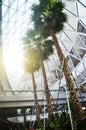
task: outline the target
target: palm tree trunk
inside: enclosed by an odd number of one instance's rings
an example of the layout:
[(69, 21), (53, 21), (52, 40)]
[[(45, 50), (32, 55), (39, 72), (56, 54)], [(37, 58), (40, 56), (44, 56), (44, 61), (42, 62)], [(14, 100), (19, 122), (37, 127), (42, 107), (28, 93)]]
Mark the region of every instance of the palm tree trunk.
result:
[(36, 109), (36, 112), (37, 124), (40, 125), (40, 115), (39, 106), (37, 98), (36, 90), (36, 86), (35, 82), (34, 73), (32, 73), (32, 80), (34, 93), (34, 97)]
[(70, 92), (70, 96), (72, 101), (74, 112), (75, 110), (76, 116), (80, 119), (81, 119), (85, 118), (84, 114), (84, 110), (83, 112), (81, 104), (76, 93), (75, 86), (71, 77), (71, 76), (68, 65), (65, 58), (61, 48), (59, 45), (59, 43), (54, 32), (52, 31), (51, 30), (51, 35), (54, 42), (55, 46), (57, 50), (57, 52), (61, 65), (63, 65), (63, 70), (65, 77), (68, 88)]
[(44, 65), (42, 55), (41, 57), (41, 67), (44, 81), (45, 92), (47, 105), (48, 109), (48, 117), (50, 121), (52, 121), (54, 117), (53, 112), (51, 101), (50, 96), (49, 90), (48, 86), (46, 73)]

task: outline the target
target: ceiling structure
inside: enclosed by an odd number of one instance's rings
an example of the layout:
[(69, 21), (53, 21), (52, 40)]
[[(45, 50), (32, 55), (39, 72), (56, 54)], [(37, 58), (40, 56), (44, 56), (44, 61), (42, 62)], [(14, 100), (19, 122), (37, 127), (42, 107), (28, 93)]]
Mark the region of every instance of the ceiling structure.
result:
[[(2, 0), (1, 6), (2, 8), (2, 18), (0, 22), (2, 26), (2, 34), (0, 34), (2, 37), (2, 41), (3, 55), (6, 72), (9, 82), (12, 88), (11, 91), (7, 86), (4, 90), (2, 95), (4, 96), (4, 93), (12, 92), (13, 91), (15, 96), (25, 95), (29, 95), (30, 99), (34, 100), (32, 85), (30, 75), (25, 73), (23, 67), (22, 60), (23, 62), (22, 41), (21, 39), (23, 35), (24, 37), (25, 31), (26, 33), (27, 28), (31, 27), (32, 25), (30, 17), (31, 17), (31, 12), (30, 8), (33, 3), (37, 3), (37, 0)], [(66, 0), (62, 0), (65, 4), (65, 10), (64, 10), (68, 16), (68, 20), (63, 31), (57, 36), (59, 40), (60, 46), (61, 46), (69, 65), (73, 79), (78, 87), (76, 89), (80, 88), (82, 96), (85, 96), (86, 88), (86, 12), (86, 1), (84, 0), (69, 0), (71, 1)], [(56, 99), (58, 97), (59, 99), (64, 98), (66, 99), (65, 86), (65, 80), (61, 70), (56, 52), (54, 52), (54, 53), (50, 58), (49, 60), (45, 62), (46, 72), (47, 72), (47, 76), (49, 87), (51, 91), (52, 99)], [(38, 73), (37, 71), (35, 75), (36, 79), (37, 89), (38, 95), (38, 99), (40, 99), (44, 100), (44, 96), (43, 81), (40, 69)], [(17, 112), (18, 109), (22, 109), (19, 111), (23, 111), (22, 107), (18, 108), (16, 107), (12, 112), (10, 108), (8, 113), (7, 117), (9, 117), (9, 115), (16, 116)], [(29, 107), (25, 107), (24, 112), (25, 114), (25, 111), (28, 111)], [(5, 112), (7, 108), (3, 109), (3, 111), (1, 107), (1, 111)], [(18, 120), (21, 122), (22, 118)], [(33, 106), (31, 106), (30, 109), (31, 110)], [(80, 93), (78, 92), (78, 93), (80, 97)], [(60, 75), (60, 80), (59, 78)]]
[[(15, 90), (25, 90), (33, 88), (31, 87), (31, 83), (28, 79), (31, 77), (26, 75), (28, 74), (24, 74), (22, 64), (22, 42), (21, 37), (24, 36), (25, 32), (26, 32), (27, 28), (31, 27), (32, 25), (30, 17), (31, 16), (31, 12), (30, 8), (33, 2), (37, 2), (37, 0), (21, 0), (23, 1), (15, 0), (3, 0), (2, 3), (2, 36), (4, 55), (4, 60), (7, 73), (10, 83), (14, 91)], [(85, 54), (86, 48), (86, 42), (85, 44), (86, 38), (86, 27), (85, 23), (86, 23), (85, 5), (86, 7), (85, 2), (81, 3), (81, 1), (69, 1), (63, 0), (64, 3), (65, 1), (65, 10), (64, 10), (68, 16), (68, 21), (65, 25), (65, 27), (58, 37), (60, 44), (66, 57), (68, 61), (70, 67), (74, 72), (72, 73), (79, 73), (76, 66), (81, 60), (82, 59), (84, 54)], [(55, 54), (52, 56), (51, 56), (50, 60), (46, 62), (46, 68), (48, 76), (49, 82), (53, 82), (52, 79), (54, 79), (54, 75), (50, 72), (55, 73), (54, 71), (58, 69), (59, 70), (58, 64), (59, 66), (57, 55)], [(38, 79), (39, 85), (39, 89), (40, 87), (42, 78), (39, 79), (39, 71), (36, 76)], [(86, 67), (84, 62), (85, 58), (84, 56), (82, 68), (83, 67)], [(25, 84), (25, 79), (27, 83)], [(15, 70), (14, 68), (15, 66)]]

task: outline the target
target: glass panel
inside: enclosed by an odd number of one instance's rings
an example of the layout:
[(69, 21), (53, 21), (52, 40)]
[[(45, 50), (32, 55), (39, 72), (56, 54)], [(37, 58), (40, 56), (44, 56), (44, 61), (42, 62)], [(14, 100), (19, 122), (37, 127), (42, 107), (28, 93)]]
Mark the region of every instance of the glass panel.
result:
[(86, 6), (86, 0), (79, 0), (81, 3), (82, 4), (85, 6)]
[(74, 15), (77, 15), (76, 4), (76, 2), (72, 1), (71, 2), (67, 2), (66, 5), (65, 9), (66, 7), (67, 11), (68, 9), (71, 15), (72, 12)]
[(16, 11), (12, 9), (10, 9), (10, 20), (14, 22), (15, 22), (15, 18), (16, 14), (15, 15)]
[(78, 4), (79, 16), (79, 17), (83, 22), (86, 26), (86, 8), (84, 7), (79, 3)]
[(78, 20), (77, 31), (80, 32), (86, 33), (86, 29)]
[(13, 3), (12, 8), (16, 9), (17, 7), (17, 0)]
[(3, 4), (8, 5), (8, 1), (10, 0), (4, 0), (3, 3)]
[(2, 6), (2, 16), (5, 17), (8, 12), (8, 7), (3, 5)]

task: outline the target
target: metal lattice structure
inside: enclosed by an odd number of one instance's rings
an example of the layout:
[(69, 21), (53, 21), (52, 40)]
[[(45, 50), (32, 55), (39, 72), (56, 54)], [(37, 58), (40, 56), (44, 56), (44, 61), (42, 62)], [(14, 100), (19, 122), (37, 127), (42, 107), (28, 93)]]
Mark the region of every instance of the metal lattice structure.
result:
[[(30, 97), (33, 101), (33, 93), (30, 75), (27, 75), (22, 68), (22, 64), (18, 66), (18, 69), (16, 66), (18, 60), (16, 60), (18, 55), (17, 52), (21, 52), (21, 57), (22, 55), (22, 43), (21, 39), (24, 35), (27, 29), (28, 28), (32, 26), (31, 20), (30, 19), (31, 15), (31, 11), (30, 8), (33, 3), (37, 2), (37, 0), (0, 0), (0, 8), (1, 12), (0, 17), (0, 44), (3, 50), (3, 55), (4, 59), (5, 67), (0, 68), (0, 90), (3, 96), (6, 95), (10, 95), (12, 94), (16, 96), (23, 95), (30, 95)], [(65, 10), (64, 10), (68, 16), (68, 20), (63, 31), (59, 34), (58, 38), (64, 54), (69, 65), (70, 70), (74, 81), (75, 82), (77, 87), (76, 89), (79, 96), (80, 97), (85, 97), (85, 101), (86, 99), (85, 95), (86, 93), (86, 12), (86, 3), (84, 0), (80, 0), (72, 1), (62, 0), (65, 4)], [(65, 84), (64, 77), (63, 75), (55, 52), (50, 58), (50, 60), (45, 63), (47, 73), (48, 81), (50, 87), (51, 93), (53, 99), (56, 99), (59, 91), (59, 99), (58, 104), (62, 98), (63, 101), (66, 97), (64, 88)], [(38, 97), (39, 99), (43, 97), (44, 93), (43, 84), (40, 70), (36, 75), (37, 79), (36, 78)], [(5, 64), (7, 64), (6, 58), (8, 58), (8, 62), (13, 62), (10, 67), (10, 70), (9, 67)], [(17, 69), (14, 71), (11, 67), (14, 63), (14, 65)], [(84, 99), (81, 98), (81, 101), (84, 102)], [(60, 86), (61, 87), (56, 88), (56, 86)], [(26, 111), (27, 106), (24, 110)], [(29, 107), (32, 109), (32, 106)]]

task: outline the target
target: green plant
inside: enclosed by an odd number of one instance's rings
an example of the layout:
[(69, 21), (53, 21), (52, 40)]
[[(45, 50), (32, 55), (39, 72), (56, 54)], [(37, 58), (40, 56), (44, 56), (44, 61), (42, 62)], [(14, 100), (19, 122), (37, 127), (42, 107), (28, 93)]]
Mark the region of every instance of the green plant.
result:
[(64, 3), (62, 1), (56, 0), (39, 0), (39, 3), (37, 4), (33, 4), (32, 7), (32, 19), (34, 27), (34, 28), (37, 32), (41, 32), (42, 36), (51, 36), (54, 42), (60, 63), (63, 69), (63, 71), (67, 85), (68, 88), (70, 93), (70, 97), (72, 101), (74, 110), (76, 114), (77, 118), (81, 119), (85, 118), (84, 115), (84, 110), (83, 112), (81, 104), (76, 93), (75, 86), (75, 85), (72, 79), (68, 64), (67, 63), (65, 56), (63, 53), (63, 51), (60, 46), (59, 41), (58, 41), (56, 33), (57, 33), (61, 32), (64, 28), (64, 23), (67, 22), (67, 17), (65, 13), (64, 12)]
[(86, 119), (80, 120), (77, 119), (77, 124), (78, 130), (86, 130)]

